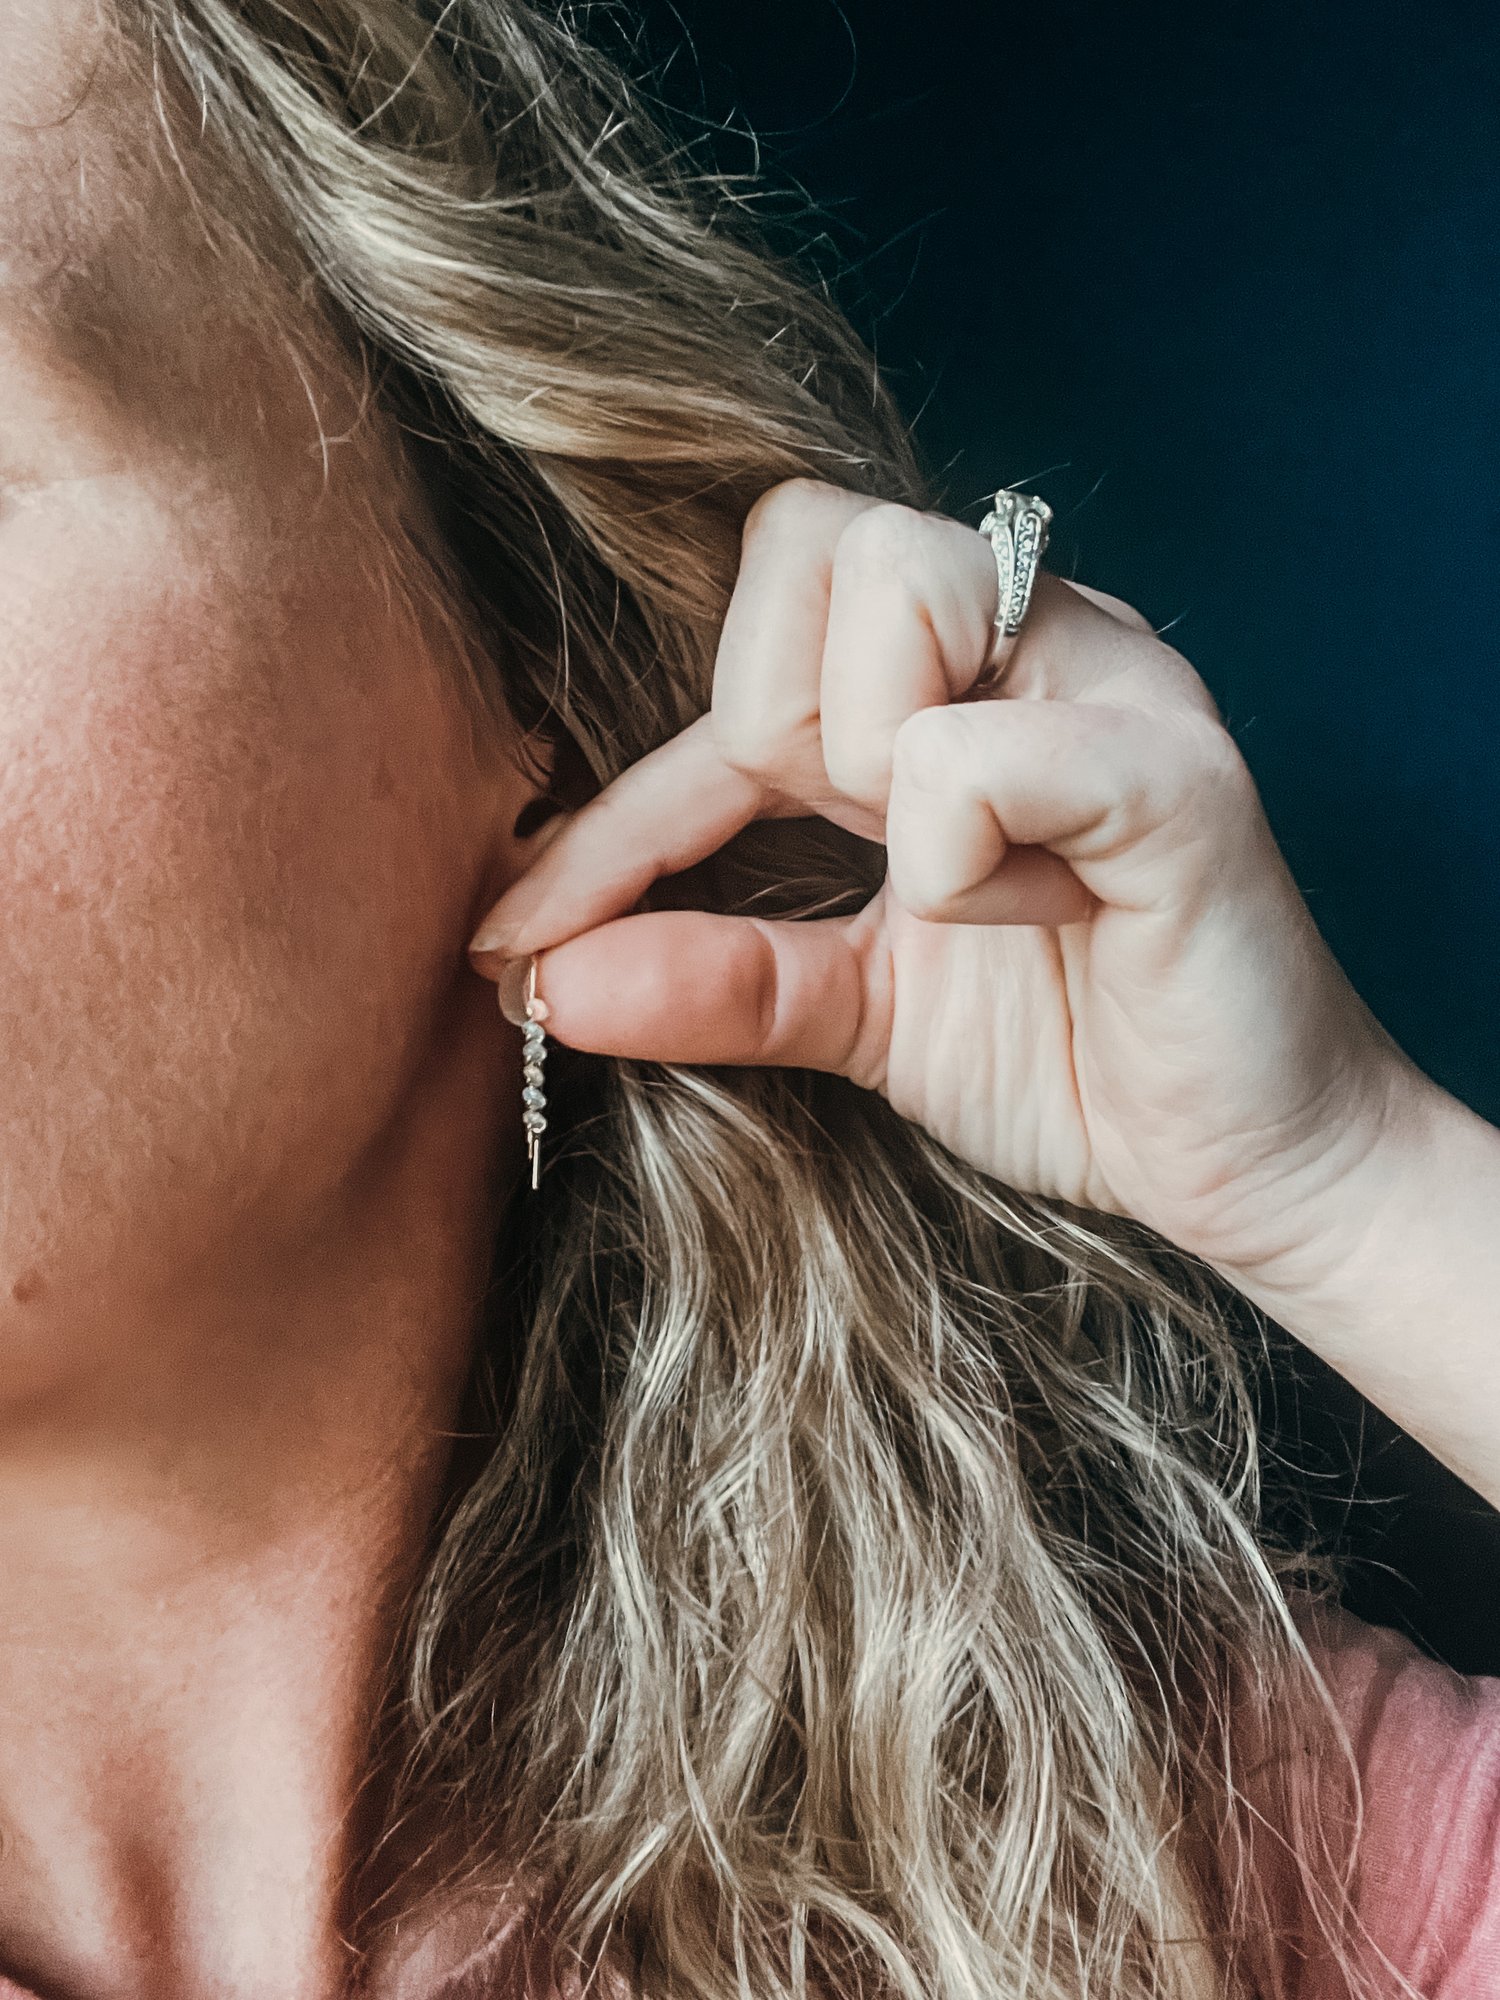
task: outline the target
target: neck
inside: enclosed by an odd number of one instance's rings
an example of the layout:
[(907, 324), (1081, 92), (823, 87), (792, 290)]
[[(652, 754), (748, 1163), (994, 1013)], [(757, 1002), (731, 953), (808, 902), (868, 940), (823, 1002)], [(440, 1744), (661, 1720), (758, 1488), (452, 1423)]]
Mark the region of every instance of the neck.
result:
[[(299, 1248), (253, 1245), (213, 1283), (118, 1304), (102, 1349), (96, 1307), (73, 1344), (89, 1364), (0, 1405), (0, 1970), (58, 2000), (326, 2000), (347, 1988), (350, 1885), (380, 1806), (371, 1781), (372, 1737), (400, 1620), (443, 1492), (490, 1248), (488, 1219), (473, 1192), (483, 1181), (484, 1120), (449, 1120), (435, 1099), (336, 1220)], [(70, 1352), (69, 1306), (60, 1289), (31, 1315), (25, 1348)]]

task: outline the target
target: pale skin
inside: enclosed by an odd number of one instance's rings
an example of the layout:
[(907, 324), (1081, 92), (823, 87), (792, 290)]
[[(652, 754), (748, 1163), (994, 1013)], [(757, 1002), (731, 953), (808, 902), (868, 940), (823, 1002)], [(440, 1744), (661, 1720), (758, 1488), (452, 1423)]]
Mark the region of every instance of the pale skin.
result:
[[(536, 781), (468, 723), (441, 635), (401, 607), (365, 561), (370, 521), (399, 506), (354, 386), (333, 369), (313, 376), (223, 306), (225, 276), (176, 200), (137, 211), (107, 98), (82, 91), (95, 46), (87, 0), (7, 0), (0, 12), (0, 831), (7, 871), (0, 996), (0, 1968), (48, 2000), (338, 2000), (346, 1988), (375, 1688), (447, 1469), (490, 1244), (489, 1164), (520, 1175), (519, 1039), (463, 951), (496, 896), (512, 952), (536, 949), (551, 1031), (581, 1047), (841, 1067), (1004, 1178), (1129, 1210), (1217, 1263), (1485, 1491), (1500, 1494), (1493, 1332), (1496, 1136), (1413, 1072), (1371, 1025), (1319, 943), (1195, 675), (1123, 610), (1048, 581), (996, 701), (965, 705), (993, 612), (993, 561), (972, 529), (799, 486), (757, 508), (721, 652), (713, 715), (576, 814), (529, 832)], [(815, 808), (890, 842), (891, 888), (853, 925), (768, 932), (704, 916), (628, 916), (648, 879), (757, 812)], [(823, 638), (828, 589), (863, 540), (867, 573)], [(82, 294), (58, 291), (60, 214)], [(1129, 719), (1152, 715), (1150, 770)], [(594, 1004), (607, 972), (616, 1043)]]
[[(793, 1064), (837, 1072), (876, 1092), (972, 1164), (1016, 1187), (1136, 1218), (1215, 1267), (1494, 1502), (1500, 1491), (1500, 1134), (1421, 1074), (1370, 1017), (1323, 943), (1276, 847), (1249, 772), (1196, 672), (1127, 604), (1043, 573), (1019, 637), (996, 639), (997, 568), (987, 541), (962, 523), (798, 480), (769, 491), (752, 510), (716, 662), (711, 710), (548, 834), (542, 853), (490, 913), (472, 944), (514, 1019), (528, 957), (550, 1034), (579, 1049), (668, 1061)], [(629, 914), (652, 879), (700, 860), (750, 819), (812, 811), (886, 846), (886, 884), (857, 916), (793, 923), (676, 910)]]

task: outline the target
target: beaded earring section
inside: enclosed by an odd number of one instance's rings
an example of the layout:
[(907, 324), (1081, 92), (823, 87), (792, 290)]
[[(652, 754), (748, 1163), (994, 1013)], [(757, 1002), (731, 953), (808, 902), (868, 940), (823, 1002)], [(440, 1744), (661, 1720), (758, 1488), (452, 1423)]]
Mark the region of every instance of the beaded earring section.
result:
[(539, 1187), (541, 1136), (547, 1125), (545, 1113), (546, 1098), (543, 1088), (543, 1067), (546, 1053), (544, 1032), (541, 1022), (535, 1018), (537, 968), (534, 954), (531, 959), (526, 991), (526, 1018), (523, 1028), (523, 1119), (528, 1157), (531, 1168), (531, 1188)]

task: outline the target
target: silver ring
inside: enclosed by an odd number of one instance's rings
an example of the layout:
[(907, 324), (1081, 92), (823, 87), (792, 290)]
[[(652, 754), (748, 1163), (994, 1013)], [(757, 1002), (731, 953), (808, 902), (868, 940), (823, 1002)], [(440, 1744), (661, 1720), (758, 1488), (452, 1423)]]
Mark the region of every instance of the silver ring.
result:
[(980, 523), (978, 532), (987, 537), (997, 561), (999, 593), (989, 665), (995, 664), (1005, 651), (1004, 642), (1018, 634), (1030, 603), (1034, 583), (1048, 540), (1054, 510), (1039, 497), (1004, 488), (995, 494), (993, 506)]

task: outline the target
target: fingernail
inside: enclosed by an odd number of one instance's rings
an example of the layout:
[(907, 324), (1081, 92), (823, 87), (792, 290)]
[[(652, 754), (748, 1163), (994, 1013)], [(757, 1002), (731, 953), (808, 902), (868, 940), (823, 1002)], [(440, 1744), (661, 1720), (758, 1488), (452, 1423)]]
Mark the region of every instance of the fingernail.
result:
[[(497, 982), (500, 1011), (513, 1025), (522, 1026), (527, 1020), (527, 997), (532, 961), (530, 957), (509, 959), (501, 969)], [(539, 991), (535, 998), (531, 1017), (542, 1023), (548, 1018), (549, 1010)]]
[(500, 1010), (507, 1021), (518, 1026), (523, 1025), (527, 1019), (526, 1006), (526, 995), (530, 966), (529, 959), (511, 959), (506, 961), (500, 972), (497, 983)]
[(469, 942), (467, 949), (470, 955), (506, 952), (513, 927), (504, 923), (496, 923), (492, 916), (486, 918)]

